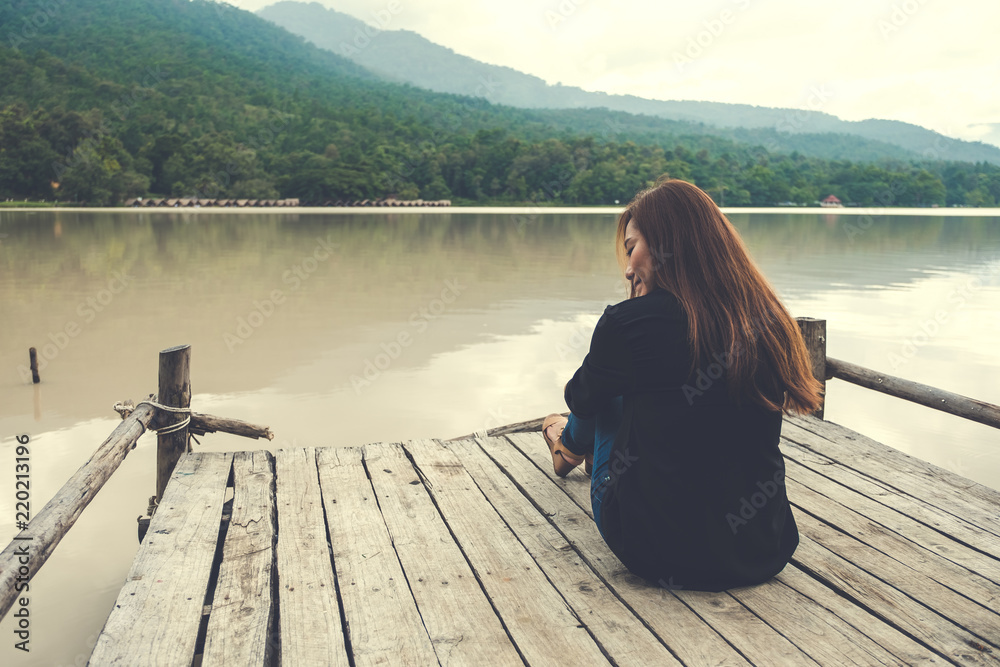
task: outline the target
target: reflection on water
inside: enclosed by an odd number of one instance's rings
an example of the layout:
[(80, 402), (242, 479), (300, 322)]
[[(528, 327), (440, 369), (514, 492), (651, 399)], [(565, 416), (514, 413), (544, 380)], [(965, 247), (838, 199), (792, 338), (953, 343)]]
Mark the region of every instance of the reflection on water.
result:
[[(0, 356), (0, 470), (12, 470), (14, 434), (31, 435), (33, 506), (40, 508), (115, 426), (111, 404), (126, 397), (137, 401), (156, 389), (157, 351), (181, 343), (191, 343), (195, 409), (269, 425), (278, 435), (270, 447), (355, 444), (425, 437), (450, 437), (562, 409), (561, 387), (581, 361), (602, 307), (621, 299), (623, 289), (611, 246), (615, 215), (427, 212), (376, 214), (284, 213), (4, 212), (0, 214), (0, 311), (4, 325)], [(828, 319), (829, 355), (999, 404), (995, 380), (1000, 367), (993, 345), (1000, 325), (1000, 217), (887, 216), (739, 213), (731, 215), (755, 257), (794, 313)], [(71, 663), (101, 626), (136, 549), (135, 522), (154, 486), (154, 439), (146, 436), (32, 584), (33, 651), (27, 664)], [(1000, 451), (995, 430), (835, 381), (830, 382), (826, 417), (981, 482), (1000, 488)], [(0, 540), (13, 536), (13, 499), (5, 482), (0, 500)], [(43, 383), (35, 388), (22, 377), (29, 346), (40, 349)], [(207, 436), (200, 447), (209, 450), (266, 446), (229, 436)], [(0, 635), (9, 636), (10, 619), (0, 625)]]

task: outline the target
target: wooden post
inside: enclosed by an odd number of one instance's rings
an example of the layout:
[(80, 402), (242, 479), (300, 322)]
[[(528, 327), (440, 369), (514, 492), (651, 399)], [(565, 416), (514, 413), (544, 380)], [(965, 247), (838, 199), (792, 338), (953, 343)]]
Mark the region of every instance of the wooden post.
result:
[(802, 334), (810, 358), (813, 375), (823, 386), (824, 396), (819, 408), (812, 414), (819, 419), (823, 419), (825, 406), (826, 374), (826, 320), (804, 317), (795, 318)]
[(38, 369), (37, 354), (36, 348), (32, 347), (29, 350), (29, 356), (30, 368), (32, 375), (32, 380), (34, 384), (38, 384), (40, 382), (40, 378)]
[[(180, 345), (160, 352), (159, 361), (159, 379), (157, 401), (164, 406), (189, 408), (191, 396), (190, 373), (190, 345)], [(162, 499), (164, 490), (178, 460), (186, 450), (188, 437), (188, 427), (168, 434), (157, 436), (157, 467), (156, 494), (157, 500)], [(188, 417), (179, 413), (163, 413), (158, 420), (158, 426), (167, 426)]]

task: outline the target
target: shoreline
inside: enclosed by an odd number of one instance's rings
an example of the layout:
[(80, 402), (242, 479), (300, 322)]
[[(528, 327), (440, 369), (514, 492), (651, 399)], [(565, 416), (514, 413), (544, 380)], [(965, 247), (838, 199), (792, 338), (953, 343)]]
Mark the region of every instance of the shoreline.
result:
[[(117, 212), (150, 213), (267, 214), (319, 214), (342, 215), (432, 214), (436, 215), (459, 214), (499, 214), (522, 215), (567, 214), (600, 214), (617, 215), (624, 206), (553, 207), (519, 206), (504, 207), (498, 206), (454, 206), (450, 207), (22, 207), (0, 208), (0, 212), (79, 212), (102, 213)], [(758, 214), (815, 214), (858, 216), (886, 216), (895, 215), (914, 216), (973, 217), (1000, 217), (1000, 208), (972, 208), (856, 207), (831, 208), (817, 207), (720, 207), (726, 215), (743, 213)]]

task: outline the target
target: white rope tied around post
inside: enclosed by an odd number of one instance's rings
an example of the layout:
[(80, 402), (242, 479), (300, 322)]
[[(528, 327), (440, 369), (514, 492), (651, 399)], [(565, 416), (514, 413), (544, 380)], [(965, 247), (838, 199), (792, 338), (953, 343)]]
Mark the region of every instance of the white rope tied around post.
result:
[(177, 414), (183, 414), (187, 415), (183, 420), (159, 429), (154, 429), (158, 435), (164, 435), (182, 430), (190, 424), (191, 418), (191, 407), (176, 407), (164, 405), (153, 400), (152, 396), (148, 399), (144, 400), (133, 406), (130, 400), (123, 403), (116, 403), (114, 408), (121, 416), (123, 420), (136, 408), (140, 405), (147, 404), (157, 409)]
[(158, 435), (164, 435), (182, 430), (188, 426), (191, 420), (191, 407), (175, 407), (164, 405), (150, 399), (139, 401), (136, 407), (143, 404), (151, 405), (152, 407), (176, 414), (187, 414), (186, 418), (176, 423), (156, 430)]

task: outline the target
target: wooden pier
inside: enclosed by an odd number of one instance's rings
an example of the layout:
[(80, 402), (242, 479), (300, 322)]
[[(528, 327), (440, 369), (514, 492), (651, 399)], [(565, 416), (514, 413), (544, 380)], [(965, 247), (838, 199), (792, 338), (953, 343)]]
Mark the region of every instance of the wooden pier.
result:
[(424, 441), (358, 447), (187, 454), (178, 463), (92, 656), (91, 664), (394, 665), (697, 665), (1000, 664), (1000, 493), (814, 417), (786, 419), (782, 434), (788, 489), (802, 537), (792, 563), (768, 584), (709, 594), (651, 585), (627, 573), (601, 539), (590, 514), (589, 481), (578, 469), (562, 480), (553, 476), (545, 443), (538, 432), (446, 442)]
[[(604, 543), (590, 513), (589, 480), (578, 468), (563, 480), (554, 476), (538, 420), (453, 440), (213, 453), (190, 452), (188, 436), (219, 431), (270, 440), (268, 428), (191, 411), (190, 347), (180, 346), (160, 352), (158, 399), (115, 405), (124, 420), (90, 458), (0, 554), (0, 617), (15, 603), (16, 583), (34, 575), (144, 432), (158, 430), (157, 492), (150, 504), (151, 519), (140, 519), (140, 548), (91, 656), (90, 665), (491, 665), (901, 665), (924, 664), (1000, 665), (1000, 493), (818, 417), (785, 418), (781, 435), (787, 489), (802, 539), (791, 563), (769, 583), (717, 593), (686, 591), (669, 581), (650, 584), (628, 573)], [(1000, 428), (1000, 407), (825, 357), (825, 321), (799, 320), (818, 380), (839, 378)], [(31, 544), (31, 566), (21, 565), (24, 545)], [(752, 522), (752, 506), (735, 511)]]

